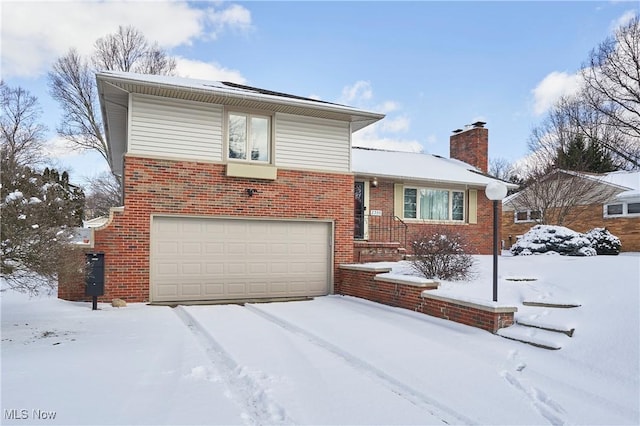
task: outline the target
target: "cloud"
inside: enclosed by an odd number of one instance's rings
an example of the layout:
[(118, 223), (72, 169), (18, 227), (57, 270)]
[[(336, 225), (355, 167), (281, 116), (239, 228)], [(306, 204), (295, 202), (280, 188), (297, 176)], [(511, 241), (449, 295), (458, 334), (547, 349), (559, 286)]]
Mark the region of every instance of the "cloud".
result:
[(365, 102), (371, 99), (373, 95), (373, 91), (369, 82), (360, 80), (350, 86), (345, 86), (342, 91), (342, 95), (338, 102), (352, 105), (360, 105)]
[(400, 109), (400, 105), (398, 102), (394, 101), (385, 101), (380, 105), (376, 107), (376, 111), (387, 114), (396, 110)]
[[(12, 76), (33, 77), (45, 73), (56, 58), (65, 54), (73, 47), (81, 54), (91, 54), (96, 39), (117, 31), (119, 25), (132, 25), (143, 33), (148, 40), (157, 42), (163, 48), (168, 50), (181, 45), (189, 45), (196, 39), (207, 37), (215, 38), (219, 32), (231, 29), (245, 31), (251, 27), (251, 13), (240, 5), (223, 5), (218, 9), (200, 9), (196, 7), (197, 3), (167, 1), (147, 2), (82, 1), (64, 2), (27, 2), (2, 2), (2, 26), (0, 35), (2, 39), (2, 77), (7, 78)], [(153, 7), (153, 13), (148, 12)]]
[(614, 32), (620, 28), (628, 24), (638, 13), (636, 10), (629, 10), (617, 19), (612, 22), (610, 26), (611, 33), (612, 32)]
[(399, 116), (392, 119), (388, 119), (386, 118), (382, 121), (381, 125), (383, 131), (396, 133), (399, 132), (405, 132), (409, 130), (410, 126), (410, 119), (405, 116)]
[(562, 96), (570, 96), (576, 94), (580, 88), (580, 75), (554, 71), (547, 75), (532, 91), (534, 98), (534, 114), (539, 116), (543, 114), (553, 107), (554, 103), (559, 100)]
[(182, 77), (207, 80), (224, 81), (228, 81), (240, 84), (245, 84), (247, 81), (239, 71), (225, 68), (216, 63), (210, 63), (178, 57), (176, 59), (176, 70), (178, 75)]
[(380, 135), (374, 125), (353, 133), (352, 145), (357, 147), (361, 147), (379, 149), (394, 151), (415, 152), (423, 152), (423, 146), (417, 140), (410, 140), (393, 138)]
[(237, 30), (246, 32), (252, 29), (252, 21), (250, 11), (242, 6), (234, 4), (222, 10), (209, 9), (207, 12), (207, 20), (213, 26), (212, 30), (208, 35), (214, 39), (217, 39), (218, 34), (227, 29)]
[(344, 104), (368, 110), (379, 112), (386, 114), (395, 113), (399, 115), (391, 116), (387, 115), (384, 119), (354, 133), (352, 141), (353, 146), (397, 151), (422, 152), (424, 148), (419, 141), (398, 138), (396, 134), (408, 132), (411, 126), (410, 118), (405, 114), (401, 113), (401, 104), (393, 100), (387, 100), (380, 102), (375, 101), (373, 87), (369, 81), (359, 80), (353, 84), (344, 87), (338, 102)]
[(74, 144), (66, 139), (59, 137), (54, 137), (46, 142), (43, 148), (43, 150), (46, 156), (55, 159), (75, 157), (82, 156), (85, 151), (79, 148)]

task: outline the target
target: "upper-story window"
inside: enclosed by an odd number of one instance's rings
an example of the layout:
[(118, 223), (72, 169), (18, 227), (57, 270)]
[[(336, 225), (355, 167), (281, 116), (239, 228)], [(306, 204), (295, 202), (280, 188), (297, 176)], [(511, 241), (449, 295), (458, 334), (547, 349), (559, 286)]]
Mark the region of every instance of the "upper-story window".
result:
[(464, 192), (460, 191), (439, 189), (421, 188), (404, 188), (404, 219), (414, 219), (448, 221), (464, 221)]
[(604, 216), (607, 217), (630, 216), (640, 216), (640, 202), (619, 202), (621, 203), (609, 204), (605, 205), (604, 210)]
[(231, 159), (262, 162), (269, 163), (271, 160), (271, 116), (248, 113), (228, 112), (228, 158)]

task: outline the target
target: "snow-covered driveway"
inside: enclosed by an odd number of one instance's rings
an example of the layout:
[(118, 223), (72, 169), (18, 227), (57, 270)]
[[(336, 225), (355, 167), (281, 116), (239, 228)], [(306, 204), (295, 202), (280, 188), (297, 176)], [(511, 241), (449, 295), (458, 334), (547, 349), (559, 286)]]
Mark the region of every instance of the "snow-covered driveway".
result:
[(489, 424), (637, 423), (637, 378), (626, 381), (576, 363), (559, 352), (547, 351), (504, 339), (470, 327), (349, 297), (329, 296), (310, 301), (267, 304), (163, 307), (134, 304), (120, 310), (103, 304), (100, 311), (90, 311), (90, 305), (47, 298), (28, 301), (24, 297), (5, 293), (2, 302), (2, 424), (45, 424), (36, 416), (53, 411), (56, 416), (45, 423), (72, 424)]

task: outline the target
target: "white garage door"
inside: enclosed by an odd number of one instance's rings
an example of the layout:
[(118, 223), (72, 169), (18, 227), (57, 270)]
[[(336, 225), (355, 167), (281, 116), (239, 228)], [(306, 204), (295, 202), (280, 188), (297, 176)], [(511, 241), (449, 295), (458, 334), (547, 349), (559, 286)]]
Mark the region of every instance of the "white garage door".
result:
[(150, 270), (151, 288), (151, 302), (254, 299), (327, 295), (329, 291), (331, 225), (325, 222), (311, 222), (170, 217), (154, 217), (152, 221)]

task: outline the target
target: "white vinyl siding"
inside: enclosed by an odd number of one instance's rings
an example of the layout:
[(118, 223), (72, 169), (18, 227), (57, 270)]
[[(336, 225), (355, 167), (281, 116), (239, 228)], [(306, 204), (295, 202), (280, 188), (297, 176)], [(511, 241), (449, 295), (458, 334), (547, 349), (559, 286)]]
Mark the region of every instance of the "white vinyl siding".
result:
[(276, 114), (275, 131), (275, 165), (279, 167), (301, 168), (323, 171), (350, 172), (350, 129), (348, 123), (339, 121), (298, 116), (286, 114)]
[(204, 103), (133, 94), (131, 102), (131, 115), (128, 152), (136, 154), (211, 161), (222, 161), (222, 123), (223, 111), (222, 106)]

